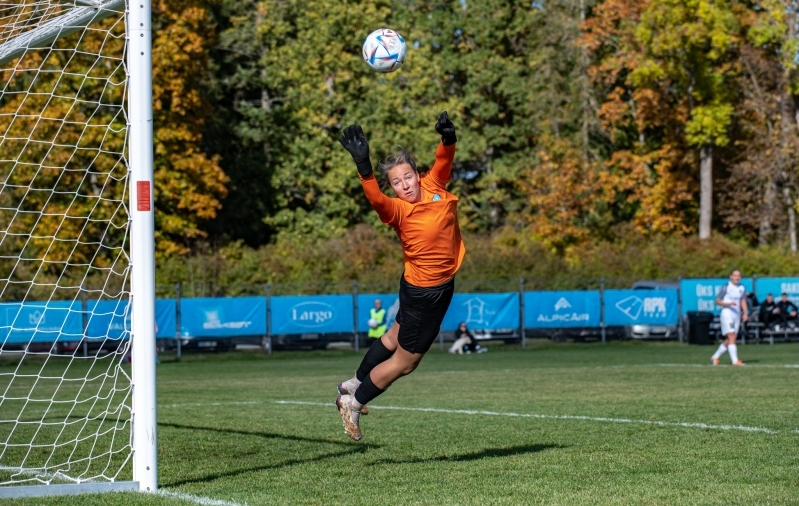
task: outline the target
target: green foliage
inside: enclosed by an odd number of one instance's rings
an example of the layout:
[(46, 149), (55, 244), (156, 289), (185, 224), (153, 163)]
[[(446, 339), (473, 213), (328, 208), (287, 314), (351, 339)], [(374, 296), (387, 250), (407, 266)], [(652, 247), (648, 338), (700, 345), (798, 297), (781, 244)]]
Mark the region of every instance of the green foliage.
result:
[(728, 128), (731, 123), (734, 110), (733, 105), (726, 103), (712, 103), (714, 104), (701, 105), (694, 108), (690, 119), (685, 126), (687, 142), (691, 145), (696, 146), (712, 145), (719, 146), (725, 146), (729, 143)]
[[(656, 279), (675, 280), (679, 277), (726, 277), (733, 267), (741, 268), (745, 275), (792, 276), (799, 271), (799, 260), (782, 246), (753, 249), (745, 244), (720, 237), (705, 241), (692, 237), (644, 235), (634, 231), (618, 231), (613, 241), (597, 240), (569, 248), (563, 255), (553, 252), (544, 242), (532, 239), (528, 233), (504, 229), (490, 236), (470, 234), (465, 236), (467, 254), (457, 277), (458, 290), (512, 291), (518, 289), (518, 279), (524, 277), (527, 289), (583, 288), (598, 287), (602, 277), (608, 287), (627, 287), (637, 280)], [(395, 292), (402, 269), (402, 254), (398, 241), (389, 233), (379, 235), (369, 226), (361, 225), (340, 236), (323, 239), (295, 236), (283, 236), (273, 244), (254, 249), (236, 243), (215, 252), (186, 259), (165, 260), (159, 263), (156, 280), (167, 297), (175, 283), (182, 283), (185, 295), (196, 296), (213, 294), (232, 295), (263, 292), (265, 283), (273, 283), (273, 293), (348, 293), (352, 288), (351, 281), (357, 281), (361, 292)]]
[[(432, 128), (438, 113), (447, 109), (458, 127), (459, 144), (456, 156), (454, 192), (466, 202), (461, 208), (464, 228), (477, 231), (496, 230), (511, 216), (518, 221), (527, 203), (517, 181), (537, 156), (537, 139), (542, 133), (568, 136), (578, 129), (574, 82), (579, 21), (571, 5), (554, 3), (544, 11), (520, 0), (499, 0), (466, 5), (454, 0), (437, 3), (410, 0), (402, 3), (310, 1), (271, 1), (225, 2), (217, 14), (226, 26), (219, 32), (223, 50), (216, 61), (232, 74), (217, 80), (217, 87), (235, 98), (228, 104), (235, 110), (230, 127), (242, 147), (251, 151), (264, 150), (262, 184), (269, 184), (269, 208), (263, 218), (271, 231), (329, 238), (358, 223), (378, 223), (362, 194), (350, 157), (335, 142), (344, 126), (359, 121), (369, 137), (374, 163), (399, 144), (417, 154), (422, 169), (431, 164), (438, 137)], [(409, 46), (408, 59), (400, 71), (390, 74), (376, 74), (363, 63), (359, 49), (366, 34), (378, 26), (391, 26), (404, 36)], [(232, 171), (240, 163), (253, 163), (232, 153)]]
[(731, 51), (736, 41), (738, 32), (738, 21), (729, 2), (722, 0), (652, 0), (641, 15), (641, 21), (636, 30), (637, 37), (647, 53), (647, 61), (642, 65), (641, 72), (633, 71), (633, 81), (645, 86), (659, 86), (666, 80), (672, 91), (688, 104), (690, 115), (685, 126), (687, 143), (694, 146), (712, 145), (723, 146), (729, 142), (726, 132), (731, 123), (733, 107), (730, 103), (730, 68)]

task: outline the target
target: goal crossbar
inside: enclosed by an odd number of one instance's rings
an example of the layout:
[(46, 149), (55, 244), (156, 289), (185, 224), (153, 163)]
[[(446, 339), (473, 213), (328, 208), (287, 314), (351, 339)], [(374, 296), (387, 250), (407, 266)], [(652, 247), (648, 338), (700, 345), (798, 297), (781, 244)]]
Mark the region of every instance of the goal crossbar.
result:
[[(124, 11), (125, 7), (125, 0), (107, 0), (102, 2), (92, 2), (93, 6), (86, 6), (76, 7), (68, 12), (51, 20), (36, 28), (18, 35), (0, 46), (0, 66), (23, 55), (32, 50), (50, 47), (53, 42), (85, 28), (106, 18)], [(76, 2), (76, 5), (87, 5), (89, 2)]]

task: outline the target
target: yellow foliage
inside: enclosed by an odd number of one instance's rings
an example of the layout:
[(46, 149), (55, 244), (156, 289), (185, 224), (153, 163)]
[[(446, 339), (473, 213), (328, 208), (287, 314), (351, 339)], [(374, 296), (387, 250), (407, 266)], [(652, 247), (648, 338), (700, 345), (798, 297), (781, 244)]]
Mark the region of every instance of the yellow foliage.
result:
[(162, 257), (187, 253), (191, 242), (206, 235), (200, 227), (201, 221), (213, 219), (221, 206), (220, 199), (226, 195), (228, 178), (219, 165), (219, 157), (210, 157), (202, 151), (202, 128), (211, 112), (200, 87), (208, 69), (207, 47), (214, 41), (208, 13), (197, 0), (161, 0), (153, 3), (153, 96), (154, 118), (156, 224), (157, 255)]

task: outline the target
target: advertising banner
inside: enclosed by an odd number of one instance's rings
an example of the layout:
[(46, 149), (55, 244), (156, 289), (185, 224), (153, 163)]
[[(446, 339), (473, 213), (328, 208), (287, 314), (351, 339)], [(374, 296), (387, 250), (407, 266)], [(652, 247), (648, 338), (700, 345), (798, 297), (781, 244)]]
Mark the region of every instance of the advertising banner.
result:
[(82, 339), (83, 331), (83, 322), (81, 301), (61, 301), (33, 301), (22, 303), (8, 303), (0, 304), (0, 343), (58, 342), (78, 341)]
[(175, 299), (157, 299), (155, 305), (156, 331), (156, 338), (174, 338), (176, 334), (176, 303)]
[(129, 338), (131, 326), (130, 320), (131, 316), (128, 310), (129, 300), (106, 300), (98, 301), (92, 300), (87, 302), (87, 337), (91, 339), (112, 339), (116, 340)]
[(234, 298), (187, 298), (181, 299), (181, 334), (185, 337), (224, 337), (266, 335), (266, 302), (264, 297), (236, 297)]
[[(704, 278), (702, 279), (684, 279), (680, 281), (680, 289), (683, 315), (690, 311), (698, 311), (711, 312), (715, 314), (719, 314), (721, 308), (717, 306), (715, 302), (716, 296), (722, 285), (729, 283), (729, 278)], [(753, 287), (751, 278), (742, 278), (741, 283), (746, 289), (747, 292), (751, 292)]]
[(519, 293), (455, 293), (442, 325), (442, 331), (456, 331), (460, 322), (465, 322), (470, 330), (517, 330), (520, 324), (519, 317)]
[(756, 282), (756, 296), (760, 302), (764, 301), (769, 293), (773, 295), (775, 300), (779, 300), (782, 293), (786, 293), (789, 299), (795, 304), (799, 304), (799, 278), (758, 278)]
[(540, 292), (524, 292), (525, 324), (527, 328), (555, 328), (578, 327), (600, 327), (600, 296), (599, 291), (542, 291)]
[(604, 300), (605, 322), (606, 326), (622, 326), (638, 324), (645, 325), (673, 325), (678, 323), (678, 294), (676, 289), (646, 290), (604, 290)]
[(358, 311), (357, 330), (363, 333), (368, 331), (368, 322), (371, 316), (371, 309), (373, 309), (375, 300), (380, 299), (383, 308), (386, 309), (386, 320), (387, 330), (394, 323), (399, 307), (399, 296), (395, 293), (393, 294), (359, 294), (357, 297)]
[(352, 332), (354, 324), (353, 317), (353, 297), (349, 295), (315, 295), (313, 296), (276, 296), (271, 298), (272, 334), (279, 334), (336, 333)]
[[(131, 314), (128, 310), (129, 300), (106, 300), (104, 301), (87, 301), (88, 312), (87, 317), (87, 337), (95, 339), (129, 339), (131, 327)], [(156, 338), (175, 338), (176, 326), (176, 304), (175, 299), (157, 299), (155, 304), (156, 332)]]

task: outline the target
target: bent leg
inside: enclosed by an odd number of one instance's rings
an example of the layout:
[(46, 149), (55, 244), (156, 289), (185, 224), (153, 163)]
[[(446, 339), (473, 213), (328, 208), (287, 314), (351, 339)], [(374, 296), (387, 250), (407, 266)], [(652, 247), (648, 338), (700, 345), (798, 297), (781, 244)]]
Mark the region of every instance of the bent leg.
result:
[(418, 365), (425, 354), (408, 352), (399, 346), (393, 356), (373, 369), (370, 376), (375, 385), (382, 389), (386, 389), (396, 380), (401, 377), (411, 373)]
[(415, 353), (409, 352), (400, 347), (398, 347), (396, 352), (387, 360), (376, 366), (364, 380), (360, 387), (356, 392), (355, 399), (358, 404), (364, 405), (381, 394), (397, 379), (412, 372), (417, 367), (424, 355), (420, 353)]
[(451, 353), (456, 353), (463, 354), (463, 347), (469, 342), (468, 338), (462, 337), (455, 341), (448, 351)]
[(355, 377), (361, 383), (376, 366), (389, 359), (394, 353), (397, 348), (397, 336), (400, 325), (395, 323), (382, 337), (370, 346), (356, 372)]
[(398, 344), (398, 337), (400, 326), (400, 324), (395, 322), (388, 330), (380, 339), (380, 340), (386, 348), (392, 352), (396, 351)]

